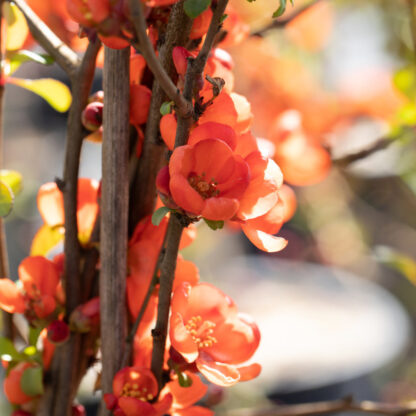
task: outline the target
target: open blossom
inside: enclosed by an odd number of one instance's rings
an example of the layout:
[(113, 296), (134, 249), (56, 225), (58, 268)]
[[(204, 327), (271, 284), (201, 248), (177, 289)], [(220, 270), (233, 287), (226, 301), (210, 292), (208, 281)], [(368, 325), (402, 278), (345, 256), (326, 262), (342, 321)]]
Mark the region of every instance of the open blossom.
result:
[(256, 324), (248, 317), (238, 313), (236, 305), (230, 298), (212, 285), (205, 283), (201, 283), (194, 286), (184, 283), (175, 290), (172, 300), (172, 313), (170, 321), (170, 339), (172, 347), (183, 356), (188, 363), (195, 363), (199, 371), (211, 382), (223, 386), (227, 386), (256, 377), (260, 371), (260, 366), (256, 364), (244, 366), (245, 362), (250, 359), (258, 347), (260, 339), (260, 333)]
[(172, 395), (168, 394), (161, 400), (155, 403), (151, 403), (158, 393), (158, 384), (153, 374), (149, 369), (142, 367), (126, 367), (117, 372), (113, 380), (113, 393), (108, 393), (104, 395), (104, 400), (108, 409), (112, 410), (115, 416), (135, 416), (139, 415), (146, 416), (160, 416), (166, 413), (172, 402)]
[[(226, 220), (232, 218), (239, 209), (239, 201), (248, 186), (250, 177), (248, 165), (240, 156), (234, 154), (229, 146), (221, 140), (213, 139), (206, 139), (191, 145), (182, 146), (174, 150), (169, 165), (168, 182), (165, 186), (165, 190), (172, 195), (173, 201), (188, 213), (195, 216), (201, 216), (209, 220)], [(159, 179), (159, 184), (163, 185)]]
[(24, 259), (20, 264), (18, 269), (19, 279), (22, 285), (23, 291), (18, 288), (14, 282), (9, 279), (0, 279), (0, 308), (8, 312), (15, 313), (23, 313), (25, 312), (36, 315), (32, 317), (44, 318), (51, 314), (55, 309), (57, 303), (56, 297), (59, 280), (59, 271), (56, 265), (52, 261), (40, 256), (32, 256)]

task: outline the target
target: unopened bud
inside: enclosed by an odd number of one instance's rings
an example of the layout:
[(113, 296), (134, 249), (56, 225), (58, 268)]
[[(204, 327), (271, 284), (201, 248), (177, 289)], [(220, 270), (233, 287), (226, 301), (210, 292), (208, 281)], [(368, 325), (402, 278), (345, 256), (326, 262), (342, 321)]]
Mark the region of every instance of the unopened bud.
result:
[(85, 407), (79, 404), (77, 405), (73, 405), (72, 408), (72, 416), (86, 416), (86, 412)]
[(47, 336), (50, 341), (56, 344), (60, 344), (66, 342), (69, 337), (70, 332), (69, 329), (68, 325), (64, 322), (60, 320), (55, 320), (48, 325), (47, 330)]
[(90, 131), (94, 131), (98, 129), (102, 125), (103, 107), (103, 103), (97, 102), (97, 101), (91, 103), (87, 105), (82, 114), (82, 123), (86, 129)]

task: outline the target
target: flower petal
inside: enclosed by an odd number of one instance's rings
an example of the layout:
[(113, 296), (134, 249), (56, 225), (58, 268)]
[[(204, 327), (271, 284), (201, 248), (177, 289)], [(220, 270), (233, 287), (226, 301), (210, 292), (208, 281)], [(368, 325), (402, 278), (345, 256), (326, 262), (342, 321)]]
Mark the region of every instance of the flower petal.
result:
[(216, 362), (212, 360), (207, 357), (203, 357), (200, 355), (196, 361), (197, 369), (212, 383), (221, 386), (226, 387), (231, 386), (237, 383), (240, 379), (240, 374), (235, 366)]
[(7, 278), (2, 278), (0, 281), (0, 308), (7, 312), (12, 313), (23, 313), (25, 310), (25, 304), (23, 295), (22, 295), (14, 282)]
[(248, 225), (242, 225), (242, 229), (248, 239), (259, 249), (268, 252), (277, 252), (282, 250), (286, 247), (288, 242), (283, 238), (274, 236), (253, 228)]
[(172, 346), (183, 356), (186, 361), (190, 363), (195, 361), (198, 356), (198, 349), (197, 345), (193, 339), (191, 335), (186, 328), (182, 316), (178, 313), (173, 314), (170, 320), (170, 331), (169, 333)]

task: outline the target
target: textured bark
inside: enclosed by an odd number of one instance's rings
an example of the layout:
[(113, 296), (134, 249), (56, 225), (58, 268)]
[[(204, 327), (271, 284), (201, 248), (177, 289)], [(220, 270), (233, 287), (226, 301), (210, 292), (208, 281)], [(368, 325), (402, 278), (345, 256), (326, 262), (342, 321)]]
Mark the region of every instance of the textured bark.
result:
[[(104, 128), (102, 166), (101, 232), (100, 251), (101, 255), (100, 292), (101, 333), (101, 346), (103, 367), (102, 380), (102, 387), (103, 393), (112, 392), (112, 381), (116, 372), (120, 369), (123, 357), (124, 340), (126, 336), (126, 304), (125, 299), (127, 264), (128, 216), (128, 160), (129, 138), (129, 48), (122, 50), (112, 50), (106, 47), (105, 52), (104, 77)], [(103, 406), (100, 415), (111, 414)]]

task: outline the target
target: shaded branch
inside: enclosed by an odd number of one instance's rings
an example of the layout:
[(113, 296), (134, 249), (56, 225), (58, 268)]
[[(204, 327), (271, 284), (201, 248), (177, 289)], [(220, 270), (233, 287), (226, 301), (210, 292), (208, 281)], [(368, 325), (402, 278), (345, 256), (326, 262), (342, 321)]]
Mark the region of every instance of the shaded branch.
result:
[(27, 21), (31, 33), (36, 40), (54, 59), (61, 68), (67, 73), (68, 76), (72, 81), (75, 77), (80, 64), (80, 60), (76, 53), (62, 41), (55, 34), (34, 12), (27, 4), (24, 0), (12, 0), (24, 15)]
[[(105, 47), (104, 80), (104, 103), (103, 128), (101, 219), (100, 259), (101, 263), (100, 280), (100, 297), (101, 345), (103, 369), (102, 376), (102, 387), (103, 393), (111, 392), (114, 375), (122, 366), (124, 343), (127, 328), (126, 301), (127, 253), (128, 229), (128, 190), (129, 185), (128, 176), (129, 141), (130, 130), (129, 119), (129, 97), (130, 93), (129, 70), (130, 48), (116, 50)], [(102, 406), (100, 416), (112, 413)]]
[[(153, 83), (152, 95), (148, 118), (146, 122), (145, 137), (143, 145), (142, 154), (139, 161), (134, 155), (132, 166), (132, 175), (130, 201), (129, 232), (132, 234), (137, 223), (143, 218), (153, 212), (156, 198), (156, 188), (155, 184), (157, 174), (166, 161), (167, 149), (160, 137), (159, 126), (161, 117), (160, 108), (163, 102), (167, 100), (166, 94), (156, 78)], [(165, 71), (169, 76), (173, 77), (176, 73), (173, 63), (172, 54), (174, 46), (184, 46), (188, 38), (192, 23), (191, 19), (185, 14), (183, 7), (184, 0), (180, 0), (179, 2), (173, 5), (170, 15), (162, 45), (159, 50), (159, 60)]]
[(221, 413), (221, 416), (308, 416), (349, 411), (360, 412), (392, 416), (404, 416), (412, 413), (416, 411), (416, 402), (411, 402), (410, 404), (401, 406), (392, 404), (369, 401), (356, 402), (351, 396), (345, 398), (332, 401), (324, 401), (320, 402), (291, 405), (285, 405), (264, 409), (242, 409)]
[[(0, 217), (0, 278), (6, 278), (10, 277), (7, 244), (4, 220)], [(13, 320), (12, 322), (13, 315), (5, 311), (1, 311), (2, 323), (2, 335), (9, 339), (13, 340), (14, 335), (13, 326)], [(3, 82), (0, 82), (0, 169), (3, 165), (3, 117), (4, 95), (5, 88)], [(2, 8), (3, 0), (0, 0), (0, 45), (3, 44), (2, 34), (3, 32), (2, 27), (3, 23), (2, 14)], [(3, 71), (3, 53), (0, 47), (0, 78), (2, 81), (4, 76)]]
[[(65, 222), (65, 240), (64, 244), (65, 262), (65, 276), (64, 287), (66, 295), (66, 318), (81, 303), (82, 299), (80, 277), (80, 247), (78, 239), (77, 214), (77, 200), (78, 176), (81, 148), (84, 135), (84, 129), (81, 123), (81, 114), (87, 103), (94, 75), (96, 58), (101, 45), (98, 39), (89, 44), (78, 69), (71, 79), (72, 93), (73, 99), (68, 118), (63, 179), (63, 191)], [(46, 386), (45, 393), (40, 400), (37, 416), (70, 416), (72, 401), (76, 392), (77, 372), (77, 366), (81, 353), (81, 335), (72, 333), (69, 340), (56, 350), (50, 372), (53, 383)]]
[(192, 107), (188, 101), (184, 99), (178, 88), (176, 86), (172, 81), (160, 62), (155, 53), (152, 45), (147, 35), (146, 30), (147, 26), (144, 16), (141, 2), (133, 0), (129, 0), (130, 14), (139, 42), (139, 45), (134, 44), (135, 47), (139, 49), (145, 59), (147, 64), (164, 91), (171, 101), (174, 101), (178, 113), (184, 116), (190, 117), (192, 113)]
[(151, 369), (157, 380), (160, 388), (162, 388), (162, 379), (163, 367), (169, 317), (172, 289), (180, 241), (183, 229), (179, 215), (175, 214), (171, 214), (166, 233), (166, 247), (160, 269), (160, 285), (158, 301), (157, 320), (155, 328), (152, 330), (153, 342)]
[(352, 163), (365, 158), (377, 152), (378, 151), (383, 150), (390, 146), (397, 138), (396, 137), (392, 138), (390, 137), (388, 138), (384, 137), (379, 139), (366, 148), (339, 158), (333, 159), (333, 163), (341, 167), (345, 167)]
[(314, 0), (302, 6), (297, 9), (286, 18), (282, 19), (274, 19), (269, 25), (251, 33), (250, 36), (262, 37), (268, 32), (272, 30), (277, 29), (283, 28), (299, 16), (322, 0)]

